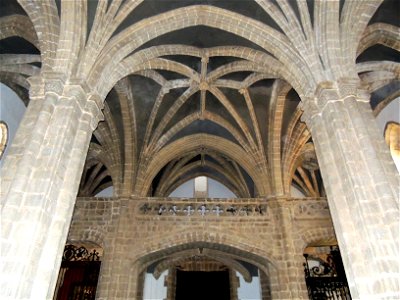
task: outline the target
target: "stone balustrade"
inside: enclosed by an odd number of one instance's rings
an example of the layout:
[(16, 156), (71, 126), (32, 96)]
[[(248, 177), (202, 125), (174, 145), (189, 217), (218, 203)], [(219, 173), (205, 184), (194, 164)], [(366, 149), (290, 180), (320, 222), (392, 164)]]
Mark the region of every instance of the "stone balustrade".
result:
[[(142, 216), (155, 216), (198, 217), (251, 217), (270, 218), (273, 213), (271, 207), (277, 200), (273, 199), (256, 198), (228, 199), (195, 198), (143, 198), (136, 202), (136, 214)], [(289, 200), (293, 207), (292, 213), (296, 219), (321, 218), (330, 218), (328, 203), (325, 198), (307, 198), (301, 199), (293, 198)]]

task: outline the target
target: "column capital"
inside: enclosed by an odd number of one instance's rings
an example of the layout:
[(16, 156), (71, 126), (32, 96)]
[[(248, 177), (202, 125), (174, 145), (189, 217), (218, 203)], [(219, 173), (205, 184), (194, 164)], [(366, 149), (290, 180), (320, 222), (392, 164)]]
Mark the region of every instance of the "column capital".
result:
[(80, 108), (83, 113), (89, 113), (92, 117), (90, 123), (92, 129), (94, 130), (97, 126), (98, 122), (104, 119), (102, 112), (104, 105), (103, 100), (98, 93), (94, 92), (84, 80), (77, 78), (68, 78), (64, 73), (46, 72), (39, 76), (30, 77), (28, 80), (30, 84), (30, 98), (34, 101), (36, 100), (43, 101), (43, 97), (47, 94), (53, 94), (57, 95), (57, 98), (51, 98), (55, 105), (60, 102), (73, 100)]
[(53, 93), (58, 95), (62, 95), (66, 81), (66, 79), (62, 73), (50, 72), (45, 72), (40, 75), (34, 76), (27, 79), (30, 85), (29, 93), (30, 95), (30, 100), (34, 100), (38, 98), (42, 98), (44, 94), (49, 93), (47, 92)]
[(322, 82), (318, 84), (314, 94), (317, 100), (318, 104), (322, 104), (323, 106), (327, 103), (325, 102), (343, 100), (348, 97), (353, 97), (359, 99), (364, 99), (368, 95), (368, 91), (362, 88), (359, 78), (341, 78), (336, 81), (328, 81)]
[(370, 95), (368, 91), (362, 87), (359, 79), (353, 78), (341, 78), (336, 81), (325, 81), (318, 84), (313, 95), (310, 95), (304, 98), (299, 107), (303, 110), (302, 121), (309, 123), (310, 119), (320, 114), (325, 109), (328, 104), (336, 102), (342, 102), (349, 99), (353, 101), (369, 103), (370, 99)]

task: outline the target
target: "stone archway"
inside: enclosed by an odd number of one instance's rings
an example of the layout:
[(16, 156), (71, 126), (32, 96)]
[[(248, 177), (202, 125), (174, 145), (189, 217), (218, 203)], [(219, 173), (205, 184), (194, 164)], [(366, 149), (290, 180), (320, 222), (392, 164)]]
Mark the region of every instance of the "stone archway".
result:
[[(193, 241), (185, 244), (180, 244), (153, 252), (143, 256), (136, 261), (132, 270), (132, 278), (138, 280), (129, 287), (129, 296), (134, 296), (138, 299), (143, 298), (144, 277), (144, 273), (151, 266), (154, 277), (159, 277), (163, 270), (169, 270), (168, 276), (165, 280), (168, 288), (172, 288), (172, 291), (167, 290), (167, 299), (174, 299), (175, 295), (176, 279), (176, 270), (208, 272), (221, 270), (225, 270), (229, 272), (230, 292), (230, 299), (237, 299), (237, 293), (239, 285), (239, 273), (247, 283), (253, 279), (248, 268), (252, 266), (257, 272), (257, 276), (260, 283), (262, 293), (259, 298), (266, 299), (271, 299), (271, 287), (268, 280), (271, 275), (276, 276), (277, 272), (270, 260), (266, 257), (226, 244), (222, 244), (214, 242), (198, 241)], [(197, 260), (196, 264), (192, 263)]]

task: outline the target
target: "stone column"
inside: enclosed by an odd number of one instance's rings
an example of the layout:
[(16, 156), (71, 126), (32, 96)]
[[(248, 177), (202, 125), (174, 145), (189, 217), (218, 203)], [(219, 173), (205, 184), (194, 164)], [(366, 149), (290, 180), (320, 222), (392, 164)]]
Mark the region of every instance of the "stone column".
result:
[(357, 89), (357, 84), (350, 82), (341, 82), (319, 87), (315, 98), (304, 102), (304, 120), (311, 131), (325, 186), (335, 230), (341, 251), (348, 281), (353, 299), (399, 299), (399, 211), (399, 177), (384, 141), (372, 116), (368, 95)]
[(171, 268), (169, 268), (168, 273), (167, 280), (166, 278), (167, 288), (167, 295), (166, 300), (174, 300), (176, 297), (176, 283), (177, 285), (176, 278), (177, 274), (175, 266)]
[(83, 167), (91, 135), (101, 117), (101, 100), (89, 95), (88, 89), (78, 83), (66, 83), (59, 74), (46, 74), (42, 77), (31, 78), (30, 103), (21, 124), (2, 170), (2, 193), (1, 204), (2, 208), (1, 227), (2, 232), (1, 253), (1, 299), (51, 299), (55, 285), (76, 196)]
[(129, 206), (131, 199), (123, 198), (118, 198), (118, 207), (113, 208), (115, 216), (113, 222), (112, 228), (107, 232), (107, 236), (104, 241), (108, 248), (103, 258), (101, 271), (98, 285), (98, 289), (96, 293), (96, 299), (112, 299), (119, 300), (136, 299), (140, 298), (142, 294), (142, 290), (138, 291), (138, 289), (143, 289), (144, 276), (141, 264), (134, 257), (136, 246), (134, 232), (135, 222), (133, 217), (135, 208), (134, 205)]
[(114, 256), (113, 253), (109, 253), (112, 251), (112, 246), (107, 249), (105, 249), (104, 254), (102, 258), (100, 274), (99, 279), (97, 284), (96, 295), (96, 300), (101, 300), (108, 299), (108, 295), (111, 290), (114, 290), (114, 285), (113, 278), (115, 278), (113, 272), (114, 261), (113, 260)]
[(114, 252), (106, 258), (103, 269), (103, 261), (102, 264), (102, 268), (98, 284), (98, 288), (96, 292), (96, 299), (101, 300), (111, 299), (120, 300), (129, 300), (142, 299), (143, 294), (144, 272), (141, 272), (138, 265), (127, 258), (129, 254), (125, 252), (123, 257), (118, 257), (114, 255), (119, 252)]
[(128, 295), (117, 299), (125, 300), (126, 299), (139, 300), (143, 299), (143, 293), (145, 278), (145, 270), (142, 269), (138, 262), (134, 262), (136, 263), (132, 263), (132, 267), (128, 270), (126, 270), (130, 273), (125, 274), (126, 281), (121, 283), (122, 288), (124, 284), (128, 286), (129, 286), (128, 291)]
[(308, 299), (306, 292), (303, 268), (303, 259), (302, 252), (299, 252), (297, 247), (295, 247), (293, 232), (295, 232), (293, 216), (292, 202), (287, 200), (286, 198), (279, 198), (272, 200), (275, 207), (275, 215), (276, 215), (280, 233), (281, 246), (282, 248), (280, 272), (280, 292), (279, 299)]
[(271, 294), (270, 280), (269, 276), (264, 272), (265, 271), (259, 270), (260, 281), (261, 291), (261, 299), (264, 300), (270, 300), (272, 299)]
[(233, 269), (229, 268), (229, 272), (230, 290), (230, 300), (238, 300), (238, 290), (240, 286), (239, 278), (238, 277)]

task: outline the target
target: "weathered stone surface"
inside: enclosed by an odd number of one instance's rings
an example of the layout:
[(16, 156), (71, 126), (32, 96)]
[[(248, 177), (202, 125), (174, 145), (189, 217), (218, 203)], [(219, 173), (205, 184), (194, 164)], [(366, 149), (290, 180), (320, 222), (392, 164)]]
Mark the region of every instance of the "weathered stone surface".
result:
[[(210, 5), (186, 5), (183, 1), (177, 9), (168, 1), (80, 1), (44, 1), (10, 0), (2, 9), (0, 21), (0, 40), (8, 39), (0, 55), (0, 80), (14, 90), (28, 106), (27, 111), (2, 169), (1, 182), (2, 277), (0, 292), (3, 299), (51, 299), (77, 195), (90, 197), (78, 199), (69, 235), (69, 240), (92, 241), (104, 248), (105, 253), (98, 293), (98, 299), (140, 299), (143, 268), (156, 259), (207, 245), (214, 253), (223, 252), (231, 258), (236, 255), (259, 265), (265, 299), (299, 299), (306, 298), (302, 269), (302, 252), (309, 243), (334, 238), (329, 212), (341, 247), (353, 299), (400, 299), (398, 282), (399, 232), (399, 178), (382, 137), (374, 123), (374, 115), (400, 94), (391, 92), (400, 77), (400, 69), (394, 54), (400, 50), (398, 15), (391, 0), (345, 1), (232, 1)], [(177, 187), (189, 179), (203, 175), (216, 179), (232, 190), (242, 200), (178, 200), (165, 198)], [(115, 199), (90, 198), (108, 186), (113, 186)], [(290, 199), (293, 185), (309, 198)], [(34, 46), (29, 49), (20, 49), (19, 38)], [(390, 48), (382, 54), (377, 44)], [(174, 278), (168, 278), (168, 286), (175, 287)], [(238, 284), (232, 276), (232, 290)]]

